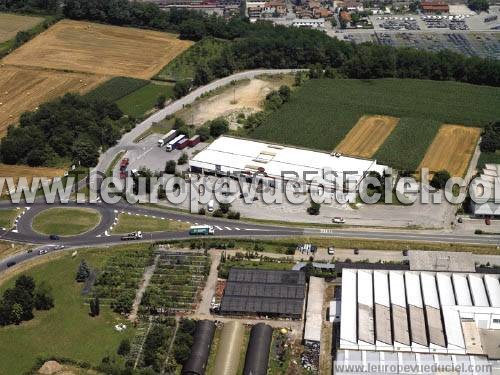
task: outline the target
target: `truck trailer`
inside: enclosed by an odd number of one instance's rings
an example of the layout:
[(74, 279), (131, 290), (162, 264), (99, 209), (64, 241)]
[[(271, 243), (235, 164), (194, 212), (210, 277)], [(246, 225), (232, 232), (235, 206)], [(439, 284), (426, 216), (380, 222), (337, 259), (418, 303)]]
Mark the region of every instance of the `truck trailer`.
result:
[(169, 152), (173, 151), (176, 147), (177, 144), (185, 138), (186, 138), (185, 135), (181, 134), (182, 135), (179, 135), (170, 141), (168, 143), (166, 147), (166, 151)]
[(182, 150), (187, 147), (189, 146), (189, 140), (188, 138), (184, 138), (184, 139), (177, 143), (176, 147), (178, 150)]
[(138, 232), (134, 232), (126, 234), (121, 237), (121, 240), (125, 241), (128, 240), (138, 240), (143, 238), (142, 233), (141, 231), (136, 231)]
[(189, 147), (193, 147), (200, 143), (201, 139), (199, 135), (195, 135), (189, 139)]
[(189, 232), (190, 235), (214, 235), (214, 227), (210, 225), (197, 225), (195, 226), (191, 226)]
[(159, 147), (163, 147), (166, 144), (176, 136), (177, 132), (176, 130), (171, 130), (160, 139), (158, 141), (158, 145)]

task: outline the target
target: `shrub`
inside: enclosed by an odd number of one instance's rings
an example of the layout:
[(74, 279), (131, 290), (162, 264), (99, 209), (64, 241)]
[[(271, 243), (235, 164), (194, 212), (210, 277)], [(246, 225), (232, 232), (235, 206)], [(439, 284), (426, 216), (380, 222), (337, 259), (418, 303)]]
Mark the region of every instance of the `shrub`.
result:
[(445, 170), (441, 170), (441, 171), (436, 172), (433, 176), (430, 183), (431, 186), (437, 189), (443, 189), (446, 185), (446, 183), (451, 177), (449, 172)]
[(224, 214), (221, 209), (217, 209), (213, 212), (212, 216), (215, 217), (224, 217)]

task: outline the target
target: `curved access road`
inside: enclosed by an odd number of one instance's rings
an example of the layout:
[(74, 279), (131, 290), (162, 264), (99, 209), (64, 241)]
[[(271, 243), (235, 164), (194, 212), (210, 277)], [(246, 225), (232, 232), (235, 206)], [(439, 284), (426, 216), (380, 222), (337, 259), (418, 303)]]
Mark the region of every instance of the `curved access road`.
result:
[(191, 104), (202, 95), (229, 84), (234, 81), (249, 79), (265, 74), (280, 74), (293, 73), (298, 71), (302, 71), (305, 69), (259, 69), (257, 70), (245, 71), (233, 74), (233, 75), (216, 80), (204, 86), (197, 88), (185, 96), (169, 104), (162, 109), (156, 112), (142, 122), (136, 125), (136, 127), (124, 135), (116, 145), (110, 148), (104, 153), (100, 157), (98, 165), (94, 168), (93, 172), (104, 172), (110, 164), (117, 153), (123, 150), (136, 147), (133, 141), (150, 128), (153, 123), (163, 120), (167, 115), (171, 115), (180, 110), (186, 105)]

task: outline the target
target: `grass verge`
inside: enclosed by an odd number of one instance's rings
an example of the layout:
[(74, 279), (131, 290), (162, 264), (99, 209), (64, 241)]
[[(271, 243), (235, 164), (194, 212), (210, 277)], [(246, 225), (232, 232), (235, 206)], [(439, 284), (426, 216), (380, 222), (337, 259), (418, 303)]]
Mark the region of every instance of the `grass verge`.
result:
[(118, 106), (125, 114), (137, 118), (141, 118), (154, 108), (158, 98), (160, 95), (164, 95), (167, 99), (173, 96), (173, 86), (162, 84), (150, 83), (123, 97), (116, 102)]
[(180, 231), (189, 229), (190, 225), (186, 223), (165, 219), (155, 218), (153, 217), (139, 216), (121, 213), (118, 217), (118, 224), (112, 228), (112, 233), (127, 233), (137, 231), (149, 232), (172, 231)]

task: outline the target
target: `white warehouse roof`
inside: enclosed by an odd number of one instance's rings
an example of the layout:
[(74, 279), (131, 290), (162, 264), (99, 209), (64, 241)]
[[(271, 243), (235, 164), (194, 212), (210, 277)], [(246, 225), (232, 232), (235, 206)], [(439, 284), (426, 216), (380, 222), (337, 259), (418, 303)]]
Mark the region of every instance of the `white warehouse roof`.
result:
[(194, 156), (189, 162), (190, 168), (197, 168), (219, 173), (234, 173), (247, 172), (251, 173), (262, 172), (273, 178), (281, 178), (283, 171), (297, 173), (302, 181), (305, 172), (307, 172), (305, 180), (309, 182), (316, 175), (334, 184), (334, 177), (328, 173), (324, 175), (327, 170), (338, 173), (349, 172), (354, 172), (350, 177), (358, 183), (366, 172), (374, 171), (382, 174), (387, 167), (379, 165), (375, 161), (343, 156), (337, 157), (333, 156), (328, 153), (303, 149), (232, 137), (221, 136), (203, 150)]
[(407, 353), (429, 353), (450, 355), (471, 353), (473, 347), (479, 351), (474, 354), (488, 355), (484, 347), (478, 347), (475, 343), (481, 329), (500, 330), (500, 283), (498, 275), (485, 275), (478, 273), (461, 273), (418, 271), (374, 270), (343, 268), (342, 273), (342, 309), (340, 333), (340, 349), (399, 352), (403, 356)]

